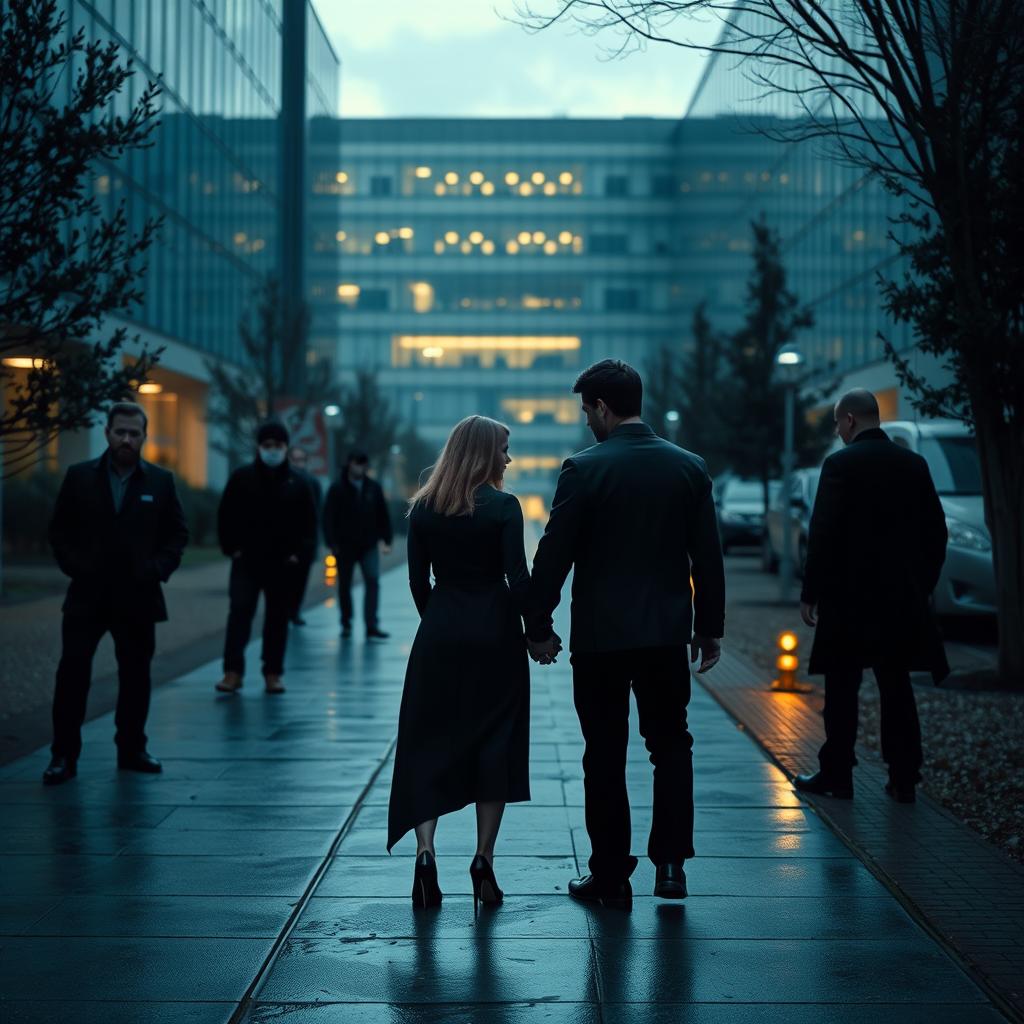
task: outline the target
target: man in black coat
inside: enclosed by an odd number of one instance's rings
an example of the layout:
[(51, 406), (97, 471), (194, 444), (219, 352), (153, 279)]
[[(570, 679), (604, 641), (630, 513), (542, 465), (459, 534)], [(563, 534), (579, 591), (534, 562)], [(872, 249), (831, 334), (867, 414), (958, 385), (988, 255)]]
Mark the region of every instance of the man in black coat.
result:
[(257, 457), (253, 462), (236, 470), (228, 480), (218, 510), (218, 527), (221, 550), (232, 560), (229, 588), (230, 609), (226, 629), (222, 680), (216, 684), (217, 691), (230, 693), (242, 688), (245, 669), (244, 656), (261, 590), (265, 600), (262, 646), (262, 664), (266, 693), (284, 693), (283, 678), (288, 626), (302, 560), (316, 544), (316, 509), (310, 486), (291, 469), (287, 461), (288, 433), (282, 423), (270, 421), (260, 425), (257, 434)]
[(306, 625), (302, 613), (311, 568), (316, 560), (320, 518), (323, 496), (320, 481), (306, 469), (308, 459), (306, 451), (298, 446), (292, 446), (288, 454), (289, 462), (293, 470), (308, 486), (313, 496), (317, 519), (316, 532), (312, 545), (304, 554), (300, 563), (296, 581), (296, 590), (290, 617), (291, 624), (298, 626)]
[(899, 802), (913, 802), (922, 762), (920, 727), (909, 673), (914, 670), (930, 671), (938, 682), (950, 671), (930, 607), (930, 596), (937, 583), (946, 552), (947, 533), (945, 515), (924, 458), (892, 442), (881, 428), (877, 401), (870, 392), (858, 388), (845, 394), (834, 408), (836, 431), (846, 446), (824, 460), (810, 526), (800, 611), (805, 622), (816, 629), (808, 671), (825, 674), (825, 743), (819, 753), (820, 771), (795, 778), (797, 790), (852, 799), (859, 689), (864, 668), (874, 669), (880, 696), (882, 753), (890, 771), (886, 791)]
[(629, 908), (632, 895), (629, 879), (638, 862), (630, 853), (630, 814), (625, 776), (630, 690), (636, 695), (640, 729), (655, 767), (653, 817), (647, 853), (657, 869), (656, 895), (672, 899), (686, 896), (683, 860), (694, 856), (692, 742), (685, 719), (691, 689), (686, 645), (704, 673), (718, 661), (724, 626), (724, 570), (710, 479), (702, 459), (660, 438), (641, 420), (642, 382), (636, 371), (622, 362), (606, 360), (587, 369), (573, 385), (597, 443), (563, 463), (547, 526), (534, 561), (527, 620), (531, 655), (543, 664), (559, 651), (551, 617), (568, 572), (573, 565), (571, 651), (575, 703), (586, 745), (583, 761), (587, 828), (592, 847), (589, 876), (569, 883), (573, 898)]
[(161, 763), (147, 753), (145, 728), (151, 693), (150, 667), (155, 645), (155, 623), (168, 619), (160, 583), (167, 581), (179, 564), (189, 535), (171, 473), (140, 459), (147, 428), (147, 415), (138, 404), (117, 402), (108, 412), (106, 435), (108, 449), (101, 457), (69, 467), (60, 489), (48, 533), (60, 569), (71, 579), (63, 607), (62, 648), (54, 693), (52, 759), (42, 778), (48, 786), (65, 782), (76, 776), (94, 653), (105, 632), (113, 636), (120, 685), (115, 717), (119, 769), (160, 773)]
[(381, 485), (368, 475), (368, 455), (361, 451), (352, 451), (338, 481), (329, 488), (324, 509), (323, 524), (325, 543), (337, 559), (339, 599), (342, 637), (351, 637), (353, 613), (351, 586), (355, 566), (359, 565), (364, 580), (364, 618), (367, 640), (385, 640), (390, 635), (379, 628), (378, 616), (381, 544), (385, 553), (389, 553), (393, 538), (390, 517)]

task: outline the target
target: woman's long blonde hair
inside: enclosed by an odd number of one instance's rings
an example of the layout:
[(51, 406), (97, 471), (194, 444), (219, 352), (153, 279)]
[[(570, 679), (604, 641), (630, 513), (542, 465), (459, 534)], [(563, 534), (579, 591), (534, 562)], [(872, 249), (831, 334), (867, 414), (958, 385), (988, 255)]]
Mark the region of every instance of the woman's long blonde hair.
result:
[(480, 415), (472, 415), (460, 421), (452, 430), (438, 459), (427, 480), (410, 499), (408, 515), (420, 502), (445, 516), (473, 515), (475, 492), (485, 483), (500, 488), (505, 464), (503, 448), (509, 436), (509, 427), (497, 421)]

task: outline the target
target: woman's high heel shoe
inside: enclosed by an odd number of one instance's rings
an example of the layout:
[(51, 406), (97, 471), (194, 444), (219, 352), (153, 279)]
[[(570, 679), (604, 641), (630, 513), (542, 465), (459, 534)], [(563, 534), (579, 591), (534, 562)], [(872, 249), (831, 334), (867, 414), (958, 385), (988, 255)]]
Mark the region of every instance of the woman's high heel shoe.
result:
[(416, 908), (440, 907), (442, 902), (442, 893), (438, 885), (437, 868), (433, 855), (425, 851), (416, 858), (412, 896), (412, 904)]
[(477, 854), (470, 867), (470, 874), (473, 885), (474, 907), (474, 916), (478, 911), (479, 904), (492, 905), (502, 904), (504, 894), (497, 884), (492, 865), (483, 855)]

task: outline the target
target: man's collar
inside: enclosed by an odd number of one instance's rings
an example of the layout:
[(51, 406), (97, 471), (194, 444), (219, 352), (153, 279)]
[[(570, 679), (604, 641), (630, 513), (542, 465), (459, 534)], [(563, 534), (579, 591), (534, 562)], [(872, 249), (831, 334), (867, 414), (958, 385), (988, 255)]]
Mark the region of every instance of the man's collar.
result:
[(620, 434), (625, 435), (640, 436), (653, 435), (654, 431), (648, 424), (642, 421), (627, 423), (622, 423), (615, 427), (608, 435), (609, 439)]
[(889, 440), (888, 435), (879, 427), (874, 428), (868, 428), (862, 431), (855, 436), (850, 443), (852, 444), (862, 440)]

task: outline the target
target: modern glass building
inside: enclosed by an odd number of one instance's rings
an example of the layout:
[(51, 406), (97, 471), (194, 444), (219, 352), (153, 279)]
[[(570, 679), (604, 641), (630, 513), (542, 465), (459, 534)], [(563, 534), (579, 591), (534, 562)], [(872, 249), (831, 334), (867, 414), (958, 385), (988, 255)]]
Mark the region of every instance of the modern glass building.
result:
[(490, 120), (397, 119), (326, 121), (315, 125), (312, 151), (311, 260), (308, 277), (314, 312), (314, 346), (334, 357), (343, 377), (361, 367), (374, 367), (401, 415), (429, 441), (439, 446), (456, 420), (473, 412), (492, 416), (513, 425), (511, 474), (520, 493), (548, 497), (560, 460), (585, 442), (577, 398), (570, 389), (580, 370), (598, 359), (618, 356), (640, 366), (660, 344), (682, 344), (689, 315), (680, 278), (682, 233), (676, 121), (668, 119), (582, 120)]
[[(148, 457), (170, 466), (193, 484), (219, 483), (226, 472), (225, 460), (212, 449), (205, 421), (208, 381), (206, 360), (241, 361), (237, 322), (262, 276), (278, 271), (282, 261), (281, 224), (297, 219), (281, 193), (282, 135), (294, 113), (285, 102), (283, 83), (288, 66), (295, 64), (304, 87), (298, 117), (336, 113), (339, 64), (311, 7), (305, 20), (306, 44), (286, 50), (282, 41), (285, 0), (93, 0), (65, 0), (68, 37), (83, 28), (88, 39), (114, 40), (137, 70), (121, 103), (125, 112), (150, 80), (161, 74), (160, 123), (150, 147), (95, 170), (94, 193), (108, 214), (125, 198), (131, 226), (137, 231), (148, 218), (163, 217), (159, 240), (149, 250), (144, 302), (123, 321), (152, 347), (164, 346), (164, 353), (142, 400), (150, 416)], [(62, 466), (103, 450), (102, 430), (61, 437), (51, 460)]]

